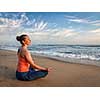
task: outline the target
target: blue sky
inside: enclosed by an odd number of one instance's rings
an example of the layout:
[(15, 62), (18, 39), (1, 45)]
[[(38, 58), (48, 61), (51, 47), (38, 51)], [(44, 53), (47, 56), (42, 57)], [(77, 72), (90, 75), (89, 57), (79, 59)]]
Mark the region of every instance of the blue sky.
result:
[(32, 44), (72, 44), (100, 44), (100, 13), (98, 12), (22, 12), (16, 13), (18, 12), (1, 12), (0, 15), (0, 44), (16, 44), (15, 36), (23, 34), (28, 34), (30, 37), (32, 41)]

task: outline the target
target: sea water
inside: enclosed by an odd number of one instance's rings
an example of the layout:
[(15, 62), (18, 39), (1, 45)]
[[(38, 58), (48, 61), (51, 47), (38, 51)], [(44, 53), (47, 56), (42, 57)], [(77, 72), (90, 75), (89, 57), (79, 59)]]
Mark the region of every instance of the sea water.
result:
[[(32, 45), (28, 47), (30, 48), (28, 48), (32, 54), (36, 54), (49, 57), (52, 58), (64, 61), (73, 62), (83, 63), (87, 64), (91, 64), (100, 66), (100, 45), (58, 45), (60, 44), (54, 45), (49, 45), (44, 44), (40, 45)], [(9, 46), (5, 45), (7, 46), (0, 46), (1, 49), (5, 49), (16, 50), (17, 47), (18, 49), (18, 46)]]

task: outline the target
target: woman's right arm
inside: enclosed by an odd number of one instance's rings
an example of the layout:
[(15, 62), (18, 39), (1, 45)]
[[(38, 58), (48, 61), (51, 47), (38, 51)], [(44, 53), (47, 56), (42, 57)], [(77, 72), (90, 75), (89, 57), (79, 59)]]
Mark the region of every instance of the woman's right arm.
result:
[(31, 64), (31, 66), (39, 70), (47, 70), (48, 72), (48, 68), (46, 68), (36, 65), (33, 60), (29, 51), (27, 50), (25, 50), (25, 57), (27, 61)]

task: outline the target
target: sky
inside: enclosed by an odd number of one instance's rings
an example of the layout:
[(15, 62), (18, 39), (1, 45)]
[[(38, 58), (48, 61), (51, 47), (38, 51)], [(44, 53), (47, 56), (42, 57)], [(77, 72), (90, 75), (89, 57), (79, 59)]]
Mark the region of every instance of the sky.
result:
[(100, 13), (98, 12), (1, 12), (0, 15), (0, 45), (13, 45), (17, 44), (16, 37), (22, 34), (28, 34), (30, 37), (32, 41), (32, 44), (60, 44), (75, 45), (77, 44), (82, 45), (87, 44), (92, 45), (100, 45)]

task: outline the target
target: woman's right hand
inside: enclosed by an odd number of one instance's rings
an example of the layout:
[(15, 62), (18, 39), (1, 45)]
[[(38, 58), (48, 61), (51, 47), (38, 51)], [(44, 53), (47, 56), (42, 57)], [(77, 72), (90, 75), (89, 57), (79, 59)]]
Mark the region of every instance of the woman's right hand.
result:
[(45, 69), (49, 72), (52, 70), (52, 67), (50, 67)]

